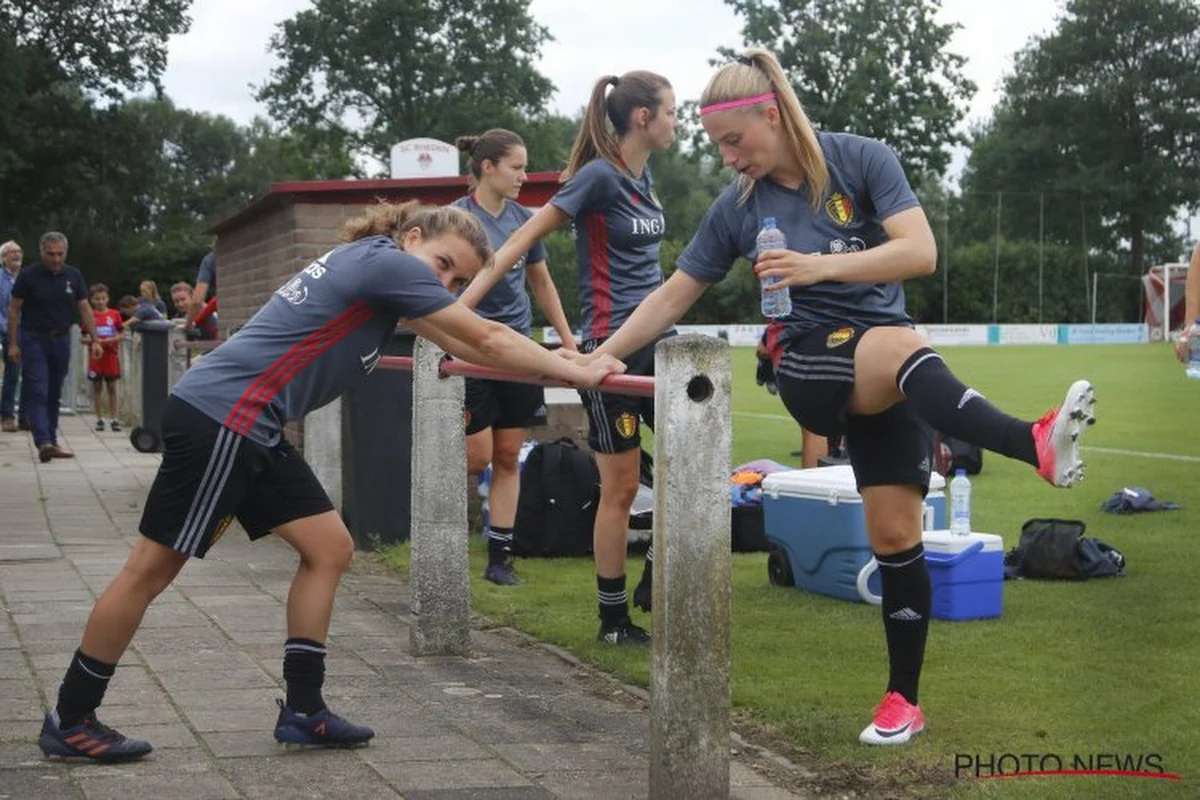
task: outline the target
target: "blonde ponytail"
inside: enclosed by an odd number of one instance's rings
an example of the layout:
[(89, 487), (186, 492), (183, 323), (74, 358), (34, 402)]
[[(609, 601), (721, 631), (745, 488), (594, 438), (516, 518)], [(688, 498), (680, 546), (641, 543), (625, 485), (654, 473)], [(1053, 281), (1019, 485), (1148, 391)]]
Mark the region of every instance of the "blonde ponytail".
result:
[[(778, 107), (790, 154), (800, 168), (814, 208), (820, 208), (829, 189), (829, 173), (816, 133), (777, 58), (766, 49), (750, 48), (736, 60), (725, 65), (712, 77), (701, 96), (700, 103), (702, 108), (774, 94), (760, 102), (745, 105), (742, 113), (761, 113), (765, 103), (774, 101)], [(742, 174), (739, 178), (739, 202), (744, 202), (753, 191), (754, 179)]]

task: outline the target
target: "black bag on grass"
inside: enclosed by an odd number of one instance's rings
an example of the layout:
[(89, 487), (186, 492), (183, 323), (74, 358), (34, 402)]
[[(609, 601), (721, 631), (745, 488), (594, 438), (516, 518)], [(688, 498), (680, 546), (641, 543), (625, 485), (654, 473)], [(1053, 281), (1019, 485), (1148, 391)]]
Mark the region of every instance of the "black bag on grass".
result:
[(934, 450), (936, 470), (946, 478), (952, 478), (958, 469), (963, 469), (969, 475), (974, 475), (980, 473), (982, 469), (983, 451), (979, 446), (947, 436), (940, 432), (934, 431)]
[(528, 453), (520, 476), (520, 492), (514, 527), (513, 548), (516, 555), (524, 557), (576, 556), (590, 554), (593, 549), (593, 532), (595, 516), (599, 500), (599, 472), (591, 452), (581, 448), (569, 437), (538, 445)]
[(1005, 559), (1006, 577), (1017, 577), (1080, 580), (1096, 577), (1119, 576), (1125, 573), (1125, 558), (1119, 551), (1097, 538), (1084, 536), (1086, 525), (1082, 520), (1047, 519), (1029, 519), (1023, 526), (1018, 546), (1010, 550)]

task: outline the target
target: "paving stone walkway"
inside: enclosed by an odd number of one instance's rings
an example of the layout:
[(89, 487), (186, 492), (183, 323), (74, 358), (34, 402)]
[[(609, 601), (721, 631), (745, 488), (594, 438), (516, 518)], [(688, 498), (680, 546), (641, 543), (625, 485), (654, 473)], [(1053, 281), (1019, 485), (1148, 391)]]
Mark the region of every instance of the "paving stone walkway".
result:
[[(151, 608), (109, 688), (101, 719), (155, 745), (155, 752), (141, 763), (112, 766), (47, 761), (35, 745), (41, 721), (80, 637), (91, 604), (126, 558), (159, 457), (135, 452), (124, 434), (92, 432), (89, 417), (63, 417), (63, 442), (79, 457), (39, 464), (27, 434), (0, 435), (0, 799), (69, 798), (256, 798), (580, 798), (584, 800), (646, 797), (648, 782), (648, 723), (644, 704), (622, 691), (597, 691), (597, 678), (518, 636), (475, 630), (473, 658), (416, 658), (409, 653), (410, 597), (402, 581), (363, 571), (347, 576), (338, 599), (329, 642), (326, 697), (334, 709), (377, 730), (370, 747), (333, 751), (285, 749), (272, 740), (276, 698), (282, 697), (281, 652), (285, 637), (284, 603), (297, 558), (285, 544), (270, 538), (253, 546), (231, 531), (203, 562), (192, 562)], [(754, 800), (796, 797), (737, 759), (731, 767), (732, 797)]]

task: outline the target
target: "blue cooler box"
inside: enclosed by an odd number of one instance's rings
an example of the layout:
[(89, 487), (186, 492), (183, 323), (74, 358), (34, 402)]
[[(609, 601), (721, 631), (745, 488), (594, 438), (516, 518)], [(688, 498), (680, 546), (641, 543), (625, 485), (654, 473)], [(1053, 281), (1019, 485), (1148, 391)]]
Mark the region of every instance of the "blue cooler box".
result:
[[(866, 531), (862, 502), (851, 467), (846, 465), (773, 473), (763, 480), (763, 500), (765, 531), (773, 552), (769, 559), (769, 572), (772, 583), (796, 586), (809, 591), (852, 601), (864, 601), (857, 587), (858, 575), (873, 557)], [(926, 502), (925, 528), (944, 528), (948, 525), (944, 478), (934, 472)], [(880, 592), (876, 575), (874, 593)]]
[(1003, 542), (1000, 536), (986, 533), (971, 533), (967, 535), (954, 535), (948, 530), (930, 530), (923, 533), (925, 553), (932, 584), (932, 617), (944, 620), (964, 620), (999, 617), (1002, 610), (1003, 565)]

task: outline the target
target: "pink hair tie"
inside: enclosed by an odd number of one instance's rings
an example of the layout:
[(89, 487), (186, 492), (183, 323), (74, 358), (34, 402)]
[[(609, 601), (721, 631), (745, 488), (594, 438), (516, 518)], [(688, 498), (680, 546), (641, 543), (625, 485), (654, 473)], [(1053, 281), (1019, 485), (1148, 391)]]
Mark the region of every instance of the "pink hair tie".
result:
[(776, 99), (776, 93), (771, 92), (761, 95), (718, 103), (712, 104), (701, 108), (700, 112), (702, 116), (716, 112), (755, 104)]

